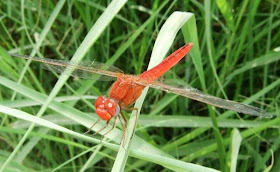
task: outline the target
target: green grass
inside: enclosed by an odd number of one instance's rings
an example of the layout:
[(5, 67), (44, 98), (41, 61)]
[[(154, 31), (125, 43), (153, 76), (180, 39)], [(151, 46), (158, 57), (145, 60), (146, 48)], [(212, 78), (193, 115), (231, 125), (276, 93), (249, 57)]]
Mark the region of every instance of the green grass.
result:
[[(280, 5), (277, 1), (254, 1), (228, 2), (221, 0), (201, 2), (192, 1), (142, 1), (141, 5), (133, 1), (88, 1), (84, 0), (72, 1), (15, 1), (1, 0), (0, 5), (0, 130), (0, 171), (82, 171), (216, 171), (280, 171), (279, 111), (280, 83), (279, 75), (280, 41), (279, 23)], [(24, 60), (9, 56), (6, 52), (42, 57), (67, 60), (75, 62), (94, 60), (118, 67), (130, 74), (139, 74), (158, 63), (169, 54), (188, 42), (193, 42), (194, 46), (188, 56), (163, 77), (200, 89), (206, 93), (219, 97), (256, 106), (269, 112), (275, 116), (270, 119), (260, 118), (221, 109), (172, 94), (153, 89), (145, 89), (135, 105), (141, 110), (135, 135), (132, 131), (136, 113), (124, 112), (129, 119), (127, 137), (123, 146), (119, 146), (121, 141), (122, 131), (119, 124), (100, 144), (100, 136), (82, 135), (97, 119), (94, 106), (94, 100), (98, 95), (106, 94), (112, 83), (93, 80), (86, 80), (53, 73), (42, 69), (39, 63)], [(96, 130), (104, 125), (103, 121), (93, 129)]]

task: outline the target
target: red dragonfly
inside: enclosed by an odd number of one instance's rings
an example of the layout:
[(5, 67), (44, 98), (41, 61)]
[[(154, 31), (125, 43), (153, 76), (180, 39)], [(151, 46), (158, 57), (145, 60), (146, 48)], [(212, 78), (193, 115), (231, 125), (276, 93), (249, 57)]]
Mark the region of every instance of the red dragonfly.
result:
[[(10, 54), (10, 55), (39, 62), (42, 62), (45, 69), (57, 72), (62, 73), (66, 70), (70, 70), (72, 76), (88, 79), (96, 78), (96, 74), (112, 77), (117, 79), (112, 86), (108, 97), (103, 96), (99, 96), (95, 102), (96, 112), (99, 118), (89, 129), (86, 133), (90, 132), (93, 127), (101, 120), (105, 120), (107, 121), (104, 127), (94, 133), (94, 135), (105, 129), (108, 125), (111, 119), (115, 118), (111, 129), (102, 136), (104, 136), (114, 129), (115, 125), (118, 117), (125, 133), (127, 120), (121, 110), (136, 110), (138, 115), (138, 108), (130, 108), (128, 107), (137, 100), (146, 86), (177, 94), (189, 98), (205, 103), (222, 108), (234, 111), (241, 113), (264, 117), (271, 117), (271, 115), (256, 107), (228, 100), (223, 99), (206, 94), (194, 88), (190, 87), (175, 86), (161, 82), (157, 82), (156, 80), (163, 75), (183, 58), (190, 50), (193, 44), (189, 43), (178, 49), (156, 66), (151, 69), (144, 72), (138, 76), (125, 74), (118, 68), (95, 62), (76, 64), (74, 64), (68, 61), (56, 60), (44, 58), (31, 57), (14, 54)], [(124, 133), (123, 138), (124, 140)]]

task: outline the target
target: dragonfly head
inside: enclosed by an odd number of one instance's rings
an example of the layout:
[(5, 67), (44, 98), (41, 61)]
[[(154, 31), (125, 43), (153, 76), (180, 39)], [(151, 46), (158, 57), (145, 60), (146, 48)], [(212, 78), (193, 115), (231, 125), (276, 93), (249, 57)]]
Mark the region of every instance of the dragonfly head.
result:
[(113, 117), (117, 116), (119, 114), (120, 110), (120, 106), (119, 106), (117, 101), (113, 99), (104, 97), (105, 96), (99, 96), (96, 100), (95, 104), (96, 110), (97, 115), (102, 119), (105, 120), (109, 120)]

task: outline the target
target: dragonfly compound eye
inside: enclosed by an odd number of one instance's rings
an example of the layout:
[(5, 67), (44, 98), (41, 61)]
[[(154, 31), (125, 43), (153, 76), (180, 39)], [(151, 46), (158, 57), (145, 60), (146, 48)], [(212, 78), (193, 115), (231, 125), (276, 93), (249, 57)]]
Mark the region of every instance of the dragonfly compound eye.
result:
[(96, 109), (96, 112), (99, 117), (104, 120), (108, 120), (111, 119), (112, 116), (110, 114), (106, 109), (102, 108), (101, 109), (100, 107)]
[(120, 108), (117, 102), (118, 101), (116, 101), (113, 99), (107, 99), (104, 103), (105, 107), (112, 116), (117, 116), (119, 114), (120, 110)]
[(100, 96), (96, 99), (95, 104), (95, 106), (96, 108), (103, 104), (105, 104), (103, 103), (107, 100), (106, 99), (104, 96)]

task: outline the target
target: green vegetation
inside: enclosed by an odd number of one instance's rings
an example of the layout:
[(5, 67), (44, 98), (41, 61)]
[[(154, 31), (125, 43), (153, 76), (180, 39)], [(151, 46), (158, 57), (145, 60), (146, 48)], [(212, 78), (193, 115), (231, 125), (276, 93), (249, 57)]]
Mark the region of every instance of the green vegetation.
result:
[[(116, 0), (112, 2), (79, 0), (69, 1), (62, 0), (58, 1), (17, 1), (1, 0), (0, 5), (0, 158), (0, 171), (159, 171), (280, 171), (279, 103), (280, 91), (279, 67), (280, 53), (280, 3), (276, 1), (228, 1), (221, 0), (201, 2), (196, 0), (158, 1), (128, 1)], [(107, 93), (113, 81), (88, 80), (43, 70), (39, 63), (9, 56), (6, 52), (39, 57), (80, 62), (93, 60), (118, 67), (128, 74), (139, 74), (159, 62), (170, 53), (192, 41), (194, 45), (189, 55), (167, 73), (164, 78), (183, 85), (189, 85), (214, 96), (256, 106), (275, 116), (271, 119), (241, 114), (221, 109), (173, 94), (166, 93), (156, 89), (145, 89), (135, 105), (141, 110), (135, 134), (133, 132), (135, 112), (124, 112), (129, 121), (124, 145), (119, 147), (122, 139), (122, 129), (120, 124), (101, 141), (101, 136), (82, 135), (98, 118), (95, 112), (94, 102), (97, 96)], [(95, 126), (93, 132), (105, 125), (104, 121)]]

